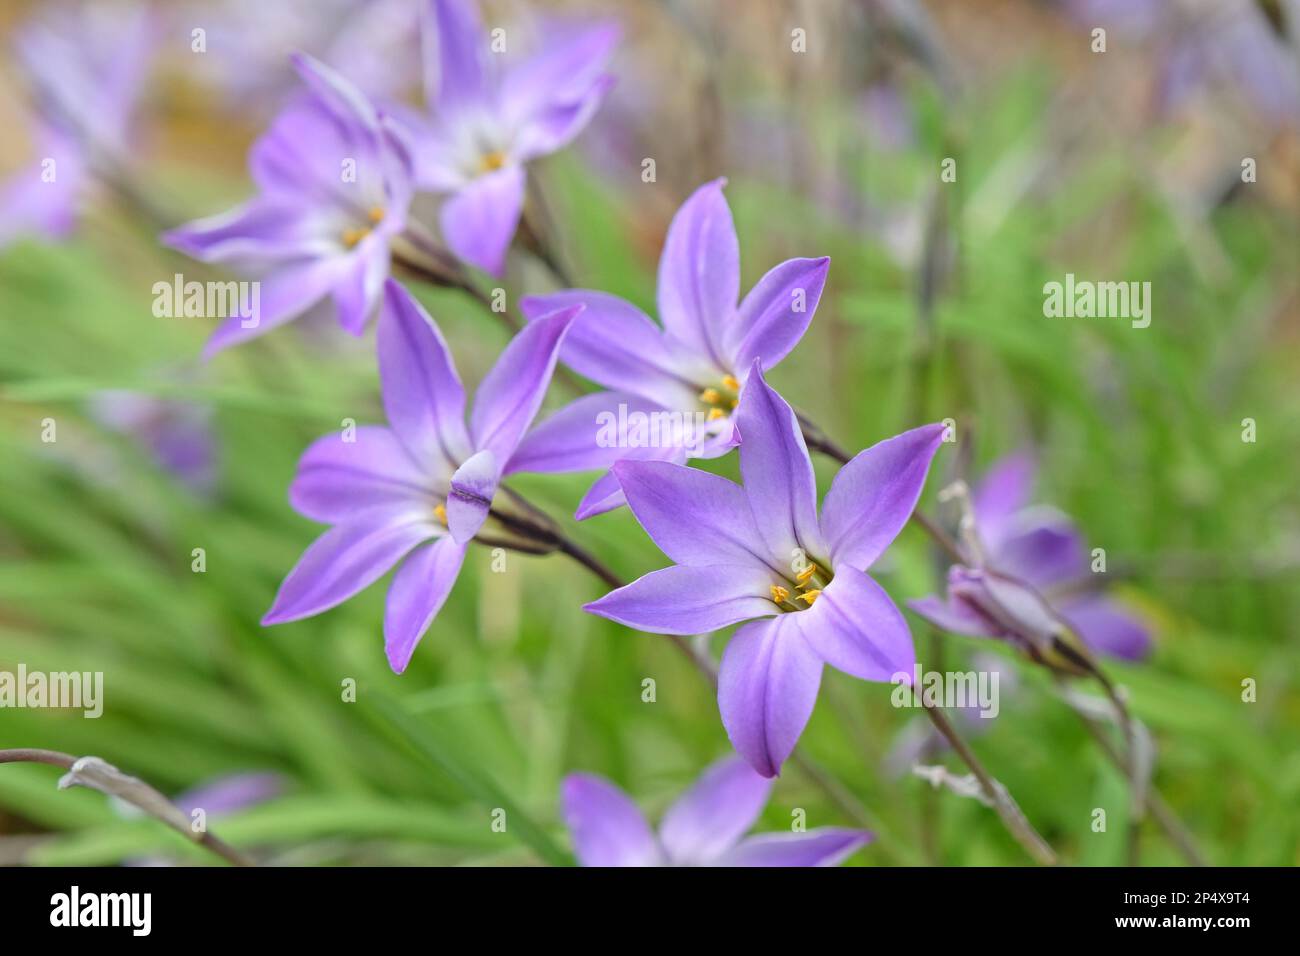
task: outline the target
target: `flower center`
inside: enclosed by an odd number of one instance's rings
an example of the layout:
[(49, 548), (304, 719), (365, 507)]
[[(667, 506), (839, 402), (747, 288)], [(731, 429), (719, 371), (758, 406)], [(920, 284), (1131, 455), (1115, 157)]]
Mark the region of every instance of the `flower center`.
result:
[(794, 579), (770, 586), (769, 596), (782, 612), (793, 612), (805, 610), (813, 605), (824, 589), (833, 578), (833, 574), (819, 563), (805, 559), (807, 563), (796, 571)]
[(495, 149), (485, 153), (480, 158), (477, 172), (481, 175), (497, 171), (505, 166), (507, 158), (505, 152), (499, 149)]
[(717, 385), (704, 388), (697, 396), (707, 410), (707, 417), (710, 422), (724, 417), (737, 407), (740, 384), (731, 374), (723, 376), (722, 380)]
[(382, 222), (385, 212), (382, 207), (372, 206), (367, 212), (368, 223), (362, 226), (345, 228), (342, 233), (342, 242), (346, 248), (352, 249), (373, 232), (373, 227)]

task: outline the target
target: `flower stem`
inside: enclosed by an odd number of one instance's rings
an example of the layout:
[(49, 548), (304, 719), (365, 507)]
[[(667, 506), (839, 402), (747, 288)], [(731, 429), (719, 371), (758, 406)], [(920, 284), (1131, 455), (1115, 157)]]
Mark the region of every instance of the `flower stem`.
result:
[[(84, 780), (73, 781), (124, 799), (235, 866), (254, 866), (252, 860), (207, 830), (197, 834), (159, 810), (170, 808), (184, 818), (183, 813), (154, 788), (135, 778), (123, 774), (100, 761), (99, 765), (112, 773), (105, 778), (112, 784), (108, 787)], [(52, 765), (76, 774), (76, 767), (83, 759), (61, 752), (35, 748), (0, 749), (0, 764), (25, 762)]]
[(992, 777), (953, 727), (941, 709), (922, 702), (923, 709), (936, 728), (975, 776), (985, 795), (991, 802), (1005, 826), (1012, 835), (1038, 863), (1045, 865), (1057, 865), (1059, 861), (1054, 851), (1033, 827), (1007, 790)]

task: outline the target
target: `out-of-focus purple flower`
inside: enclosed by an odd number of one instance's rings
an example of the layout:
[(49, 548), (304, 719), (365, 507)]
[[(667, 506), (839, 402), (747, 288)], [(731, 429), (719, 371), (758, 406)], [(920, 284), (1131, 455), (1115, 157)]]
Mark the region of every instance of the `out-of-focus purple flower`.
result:
[[(562, 360), (577, 372), (611, 390), (578, 399), (545, 420), (522, 442), (519, 454), (533, 472), (561, 472), (604, 469), (625, 458), (677, 461), (721, 456), (737, 444), (731, 415), (752, 366), (771, 369), (793, 349), (808, 327), (820, 299), (830, 258), (790, 259), (772, 268), (737, 305), (740, 279), (738, 239), (723, 191), (725, 180), (719, 179), (698, 188), (673, 217), (659, 263), (657, 303), (662, 329), (632, 304), (606, 293), (575, 289), (522, 300), (525, 317), (542, 315), (557, 308), (578, 303), (587, 306), (562, 350)], [(594, 483), (577, 510), (579, 520), (621, 506), (625, 500), (614, 473), (608, 471)], [(604, 434), (609, 422), (620, 423), (616, 435)]]
[(316, 615), (350, 598), (400, 563), (389, 589), (384, 624), (386, 651), (392, 670), (401, 674), (457, 579), (468, 545), (485, 521), (500, 478), (520, 470), (512, 459), (517, 444), (537, 413), (552, 375), (562, 340), (580, 307), (567, 308), (526, 327), (511, 341), (481, 384), (466, 426), (466, 397), (445, 341), (427, 313), (397, 282), (388, 279), (378, 333), (378, 356), (383, 400), (389, 426), (364, 426), (349, 434), (330, 434), (316, 441), (303, 455), (289, 495), (292, 506), (307, 518), (334, 525), (308, 548), (284, 581), (262, 624), (271, 625)]
[[(275, 772), (246, 772), (217, 777), (177, 796), (173, 801), (178, 808), (188, 816), (200, 809), (208, 819), (218, 819), (273, 800), (285, 792), (286, 780)], [(167, 857), (150, 857), (127, 863), (134, 866), (161, 867), (173, 865)]]
[(359, 336), (378, 302), (390, 264), (390, 241), (404, 230), (413, 189), (411, 157), (394, 124), (345, 79), (309, 56), (298, 55), (293, 60), (310, 94), (284, 110), (254, 146), (250, 158), (251, 175), (260, 191), (255, 198), (227, 213), (191, 223), (167, 233), (163, 241), (203, 261), (224, 263), (260, 277), (260, 308), (252, 320), (236, 314), (219, 326), (206, 344), (206, 356), (259, 335), (297, 317), (319, 301), (332, 296), (341, 327)]
[(973, 513), (985, 561), (979, 568), (955, 565), (949, 571), (947, 600), (932, 596), (908, 604), (938, 627), (958, 633), (1006, 639), (1036, 659), (1052, 658), (1055, 640), (1062, 637), (1062, 621), (1069, 626), (1090, 650), (1129, 660), (1142, 660), (1150, 651), (1150, 633), (1142, 623), (1091, 585), (1089, 561), (1081, 534), (1068, 517), (1052, 508), (1029, 505), (1037, 465), (1029, 454), (1021, 453), (997, 462), (973, 494)]
[(287, 51), (302, 51), (324, 60), (371, 98), (382, 99), (403, 95), (419, 84), (419, 6), (414, 0), (277, 0), (272, 4), (261, 0), (202, 0), (185, 13), (185, 22), (205, 29), (206, 52), (194, 58), (194, 68), (201, 78), (219, 87), (234, 108), (245, 114), (266, 104), (280, 106), (283, 95), (293, 89), (294, 78), (286, 55)]
[(862, 680), (888, 681), (900, 674), (910, 682), (916, 655), (904, 617), (885, 592), (866, 572), (907, 522), (920, 495), (932, 459), (942, 441), (943, 425), (926, 425), (881, 442), (855, 456), (836, 476), (818, 513), (814, 473), (799, 424), (789, 405), (765, 381), (756, 358), (736, 411), (743, 485), (673, 462), (624, 460), (613, 468), (636, 519), (675, 565), (646, 575), (586, 606), (587, 610), (643, 631), (684, 635), (708, 632), (744, 621), (727, 646), (720, 665), (718, 706), (735, 749), (764, 777), (777, 774), (812, 714), (825, 662)]
[(461, 259), (499, 276), (522, 212), (525, 193), (525, 163), (563, 148), (587, 125), (614, 79), (604, 70), (619, 33), (613, 24), (570, 25), (542, 41), (540, 52), (507, 69), (497, 69), (488, 33), (483, 30), (470, 0), (427, 0), (425, 84), (430, 114), (403, 116), (415, 135), (416, 176), (419, 187), (446, 196), (439, 216), (443, 240)]
[(97, 178), (133, 165), (135, 143), (133, 119), (158, 41), (158, 24), (147, 8), (86, 4), (51, 9), (25, 25), (16, 35), (14, 52), (33, 99), (37, 161), (0, 186), (0, 249), (22, 235), (34, 234), (60, 240), (70, 233)]
[(95, 394), (89, 403), (92, 416), (109, 427), (129, 437), (148, 451), (160, 466), (198, 494), (209, 495), (213, 489), (217, 475), (216, 460), (216, 440), (213, 432), (211, 408), (190, 402), (162, 399), (149, 395), (119, 390), (110, 390)]
[(714, 763), (666, 813), (656, 834), (629, 796), (604, 778), (587, 774), (572, 774), (564, 779), (562, 795), (564, 816), (573, 838), (578, 863), (590, 867), (686, 866), (797, 867), (835, 866), (874, 838), (868, 831), (821, 827), (807, 832), (771, 833), (745, 837), (769, 799), (772, 781), (755, 773), (743, 760), (728, 758)]

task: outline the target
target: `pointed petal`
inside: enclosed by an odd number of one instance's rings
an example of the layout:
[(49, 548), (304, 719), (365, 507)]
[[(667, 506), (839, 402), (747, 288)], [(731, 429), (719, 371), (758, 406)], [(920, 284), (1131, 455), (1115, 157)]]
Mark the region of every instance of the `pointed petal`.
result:
[(405, 501), (420, 506), (428, 501), (427, 477), (411, 459), (391, 430), (380, 426), (363, 426), (356, 429), (351, 441), (346, 441), (343, 434), (333, 433), (316, 440), (303, 454), (289, 492), (290, 503), (298, 513), (322, 523), (345, 523), (372, 509), (392, 508)]
[(660, 854), (650, 827), (636, 805), (620, 790), (607, 780), (590, 774), (571, 774), (565, 778), (562, 788), (563, 815), (573, 837), (575, 856), (583, 867), (636, 867), (657, 865), (660, 861)]
[(487, 37), (480, 24), (474, 5), (468, 0), (423, 0), (428, 4), (422, 26), (425, 68), (425, 89), (428, 102), (437, 105), (439, 112), (453, 112), (482, 101), (486, 90), (485, 59)]
[(272, 607), (262, 619), (262, 625), (278, 624), (311, 616), (340, 604), (378, 579), (420, 542), (436, 535), (437, 529), (432, 524), (412, 519), (408, 509), (383, 521), (378, 518), (332, 527), (310, 545), (282, 583)]
[(758, 835), (745, 840), (720, 862), (723, 866), (756, 867), (826, 867), (835, 866), (873, 839), (873, 835), (866, 831), (837, 828), (819, 828), (805, 833), (775, 833)]
[(261, 273), (278, 265), (339, 254), (339, 241), (330, 235), (333, 225), (327, 214), (318, 209), (278, 197), (271, 199), (257, 197), (224, 213), (192, 221), (163, 233), (160, 238), (163, 243), (203, 262), (223, 262), (238, 268)]
[(469, 542), (479, 530), (488, 516), (500, 474), (496, 458), (491, 451), (485, 450), (472, 455), (452, 476), (451, 487), (446, 506), (449, 530), (457, 543), (464, 544)]
[(536, 53), (506, 71), (501, 79), (500, 100), (503, 111), (512, 124), (521, 123), (556, 106), (573, 104), (585, 98), (602, 76), (604, 69), (619, 38), (620, 30), (615, 22), (584, 23), (558, 22), (541, 39)]
[(916, 659), (913, 639), (905, 619), (888, 594), (868, 575), (851, 567), (836, 568), (835, 576), (812, 607), (795, 615), (799, 629), (813, 650), (832, 666), (862, 680), (889, 682), (897, 673), (912, 675)]
[(1087, 554), (1081, 533), (1067, 516), (1054, 509), (1040, 506), (1021, 510), (1016, 518), (999, 527), (1000, 537), (996, 546), (989, 549), (989, 565), (1044, 589), (1057, 584), (1075, 583), (1088, 578), (1090, 573)]
[(791, 259), (771, 269), (742, 300), (738, 309), (737, 320), (727, 327), (724, 347), (733, 368), (747, 369), (760, 359), (765, 372), (781, 361), (802, 338), (817, 308), (829, 269), (829, 256), (815, 259)]
[(723, 343), (724, 332), (735, 311), (739, 292), (739, 259), (738, 242), (731, 213), (722, 191), (726, 181), (719, 179), (702, 186), (683, 204), (672, 220), (661, 256), (658, 274), (658, 309), (660, 318), (670, 335), (697, 351), (709, 356), (719, 368), (725, 369)]
[(816, 508), (817, 495), (812, 464), (796, 417), (784, 399), (767, 384), (756, 361), (744, 386), (734, 418), (740, 434), (740, 465), (745, 487), (756, 522), (771, 554), (787, 562), (792, 561), (797, 550), (815, 557), (825, 554)]
[(1150, 655), (1152, 639), (1150, 631), (1140, 620), (1116, 602), (1103, 597), (1090, 596), (1061, 604), (1058, 612), (1076, 631), (1085, 644), (1091, 649), (1120, 659), (1136, 661), (1144, 659)]
[(718, 698), (723, 723), (735, 749), (760, 774), (767, 777), (778, 776), (782, 764), (793, 750), (814, 709), (824, 663), (790, 622), (802, 612), (782, 614), (772, 620), (753, 622), (739, 629), (728, 644), (720, 663)]
[(772, 780), (759, 775), (742, 758), (730, 757), (714, 763), (691, 788), (669, 808), (660, 826), (660, 839), (666, 853), (675, 865), (705, 865), (715, 862), (722, 854), (731, 849), (758, 819), (770, 796)]
[(615, 82), (613, 76), (602, 76), (593, 83), (584, 96), (571, 102), (556, 103), (532, 116), (519, 130), (514, 145), (513, 153), (517, 161), (526, 162), (557, 151), (565, 147), (585, 129)]
[(586, 307), (566, 339), (561, 355), (562, 361), (576, 372), (614, 391), (634, 392), (669, 408), (697, 407), (695, 388), (683, 378), (676, 358), (669, 348), (659, 327), (639, 309), (622, 299), (605, 293), (579, 289), (522, 298), (520, 309), (529, 321), (558, 309), (580, 304)]
[(999, 637), (1003, 632), (990, 618), (980, 613), (966, 601), (949, 599), (933, 595), (905, 602), (909, 608), (933, 626), (941, 630), (960, 635), (980, 637)]
[(343, 328), (355, 336), (361, 335), (380, 298), (389, 269), (389, 254), (386, 238), (372, 234), (364, 240), (350, 256), (351, 264), (343, 280), (334, 290), (338, 321)]
[(552, 314), (529, 324), (513, 338), (479, 386), (470, 418), (471, 437), (477, 449), (492, 451), (498, 462), (507, 463), (539, 410), (552, 377), (562, 342), (581, 307), (572, 307)]
[(204, 347), (204, 358), (209, 359), (218, 352), (261, 335), (296, 318), (331, 292), (345, 275), (348, 264), (347, 257), (337, 256), (306, 261), (301, 264), (283, 269), (260, 282), (256, 315), (247, 319), (238, 315), (228, 318), (215, 330)]
[(655, 571), (584, 606), (584, 610), (645, 632), (684, 635), (709, 632), (743, 621), (774, 614), (778, 610), (768, 597), (772, 575), (750, 565), (718, 565), (710, 567), (671, 567)]
[(354, 123), (376, 138), (380, 129), (380, 119), (377, 110), (368, 98), (346, 78), (309, 54), (298, 52), (289, 56), (299, 76), (308, 87), (318, 102), (337, 118), (346, 123)]
[(386, 282), (384, 306), (379, 322), (377, 342), (379, 370), (385, 411), (392, 428), (412, 457), (429, 468), (455, 467), (472, 452), (465, 421), (465, 393), (447, 345), (437, 325), (419, 303), (395, 280)]
[(976, 524), (982, 539), (991, 550), (997, 548), (1016, 513), (1029, 506), (1037, 472), (1037, 463), (1033, 453), (1022, 451), (1001, 458), (991, 466), (972, 494), (972, 500)]
[(387, 597), (384, 621), (385, 650), (391, 669), (399, 675), (405, 670), (418, 643), (445, 602), (463, 564), (466, 548), (444, 535), (417, 548), (408, 555), (394, 576)]
[[(630, 457), (646, 457), (657, 453), (653, 440), (665, 437), (636, 427), (634, 423), (649, 420), (649, 416), (667, 411), (656, 403), (630, 393), (600, 392), (581, 397), (558, 410), (533, 428), (520, 442), (506, 469), (507, 474), (526, 472), (555, 473), (608, 469), (614, 462)], [(629, 427), (619, 428), (626, 421)]]
[(445, 201), (440, 212), (440, 221), (444, 242), (458, 257), (496, 277), (502, 276), (507, 251), (515, 233), (523, 206), (525, 175), (522, 165), (510, 165), (472, 180)]
[(667, 556), (677, 564), (701, 567), (717, 564), (749, 565), (769, 575), (769, 584), (778, 580), (776, 573), (770, 570), (763, 556), (767, 553), (744, 490), (729, 479), (671, 462), (623, 460), (616, 464), (613, 470), (635, 516), (645, 531)]
[(931, 462), (942, 442), (944, 426), (938, 423), (913, 429), (880, 442), (856, 455), (835, 477), (823, 503), (822, 524), (835, 566), (847, 565), (864, 571), (880, 556), (909, 520), (922, 491)]
[(575, 519), (581, 521), (616, 509), (625, 505), (626, 501), (617, 477), (611, 469), (593, 482), (575, 510)]

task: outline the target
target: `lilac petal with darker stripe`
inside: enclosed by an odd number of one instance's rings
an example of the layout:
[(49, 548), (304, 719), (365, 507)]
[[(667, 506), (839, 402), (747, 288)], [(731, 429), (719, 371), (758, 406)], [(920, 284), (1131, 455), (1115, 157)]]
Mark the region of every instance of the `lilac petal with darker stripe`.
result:
[(369, 510), (395, 506), (405, 501), (418, 503), (427, 497), (426, 477), (409, 456), (390, 429), (379, 426), (360, 426), (352, 434), (329, 434), (315, 441), (303, 454), (289, 492), (290, 502), (295, 511), (314, 520), (327, 523), (346, 522)]
[(619, 789), (602, 778), (587, 774), (573, 774), (565, 778), (562, 790), (562, 802), (565, 821), (573, 836), (575, 854), (580, 864), (589, 867), (636, 867), (656, 865), (661, 862), (661, 854), (650, 826), (635, 804)]
[(652, 572), (584, 606), (585, 610), (646, 632), (683, 635), (712, 631), (743, 621), (776, 613), (777, 607), (765, 597), (772, 574), (751, 564), (739, 565), (715, 564), (707, 567), (674, 566)]
[(792, 616), (805, 640), (822, 659), (837, 669), (863, 680), (889, 682), (900, 673), (911, 677), (916, 662), (915, 651), (910, 631), (900, 611), (883, 589), (864, 572), (845, 566), (836, 569), (835, 577), (809, 610)]
[(404, 672), (418, 643), (445, 602), (458, 576), (466, 554), (466, 546), (456, 543), (450, 536), (442, 536), (417, 548), (409, 555), (395, 574), (387, 596), (384, 621), (385, 650), (391, 669), (398, 674)]
[(756, 773), (744, 760), (734, 757), (719, 761), (710, 767), (691, 788), (670, 807), (659, 826), (660, 840), (668, 855), (676, 865), (710, 865), (733, 847), (757, 820), (770, 796), (773, 781)]

